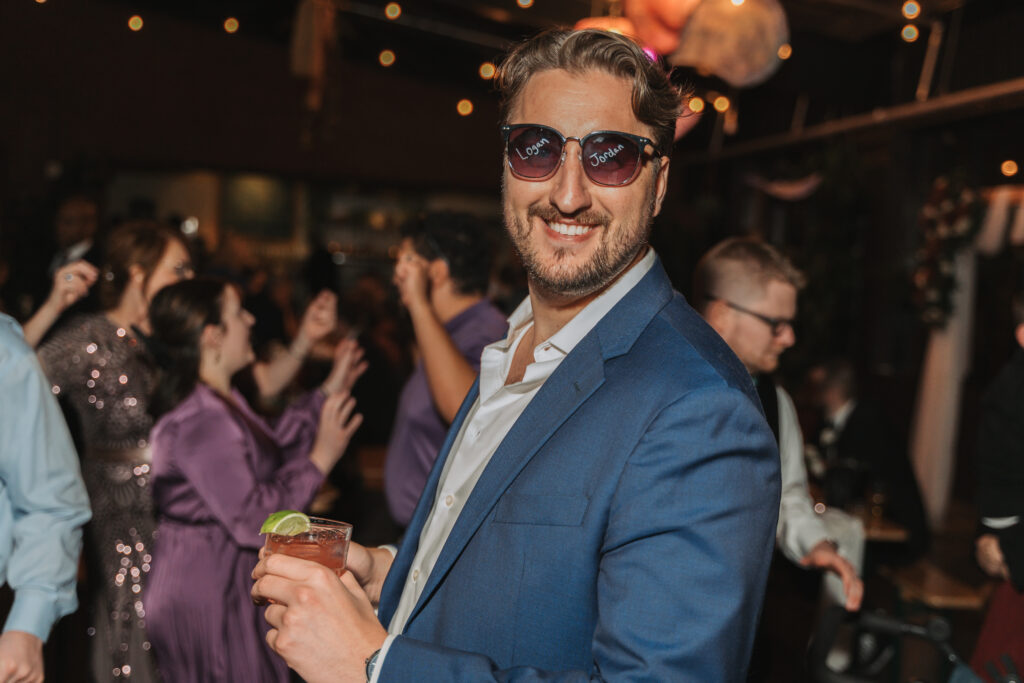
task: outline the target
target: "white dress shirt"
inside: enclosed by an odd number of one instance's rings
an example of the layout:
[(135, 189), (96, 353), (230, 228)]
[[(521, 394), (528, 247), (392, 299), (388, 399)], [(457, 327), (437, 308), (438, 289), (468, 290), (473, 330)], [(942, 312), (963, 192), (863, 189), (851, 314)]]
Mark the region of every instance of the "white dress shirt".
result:
[(418, 550), (408, 573), (400, 600), (388, 628), (388, 636), (381, 650), (371, 683), (376, 683), (389, 647), (395, 636), (402, 633), (445, 543), (473, 489), (497, 448), (545, 381), (572, 350), (593, 328), (648, 272), (655, 262), (655, 252), (649, 247), (645, 256), (552, 336), (536, 344), (533, 351), (534, 362), (528, 365), (521, 382), (505, 385), (517, 347), (533, 323), (532, 305), (528, 296), (510, 316), (508, 337), (485, 347), (482, 355), (478, 398), (470, 409), (453, 444), (440, 478), (432, 508), (420, 534)]
[[(777, 542), (784, 555), (797, 565), (820, 541), (829, 540), (836, 544), (838, 553), (849, 561), (859, 576), (862, 572), (865, 540), (863, 525), (860, 520), (839, 509), (829, 507), (818, 513), (808, 490), (807, 475), (803, 459), (803, 438), (792, 398), (785, 390), (776, 386), (779, 422), (779, 443), (782, 489), (777, 534)], [(845, 593), (841, 579), (834, 572), (827, 572), (824, 579), (826, 592), (836, 604), (845, 604)], [(844, 426), (854, 405), (850, 401), (835, 419)]]

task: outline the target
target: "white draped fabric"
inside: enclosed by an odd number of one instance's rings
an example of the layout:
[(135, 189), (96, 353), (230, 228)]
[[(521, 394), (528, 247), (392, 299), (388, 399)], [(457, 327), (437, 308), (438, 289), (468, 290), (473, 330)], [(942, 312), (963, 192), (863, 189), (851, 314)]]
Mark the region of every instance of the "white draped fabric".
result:
[[(928, 342), (918, 390), (910, 443), (911, 457), (932, 528), (941, 527), (948, 506), (954, 470), (963, 380), (968, 369), (975, 300), (976, 254), (993, 255), (1005, 244), (1010, 221), (1012, 189), (1006, 185), (993, 191), (985, 218), (973, 248), (964, 249), (956, 256), (955, 267), (957, 289), (953, 296), (953, 310), (944, 328), (933, 330)], [(1016, 210), (1009, 238), (1015, 245), (1024, 241), (1024, 199)]]

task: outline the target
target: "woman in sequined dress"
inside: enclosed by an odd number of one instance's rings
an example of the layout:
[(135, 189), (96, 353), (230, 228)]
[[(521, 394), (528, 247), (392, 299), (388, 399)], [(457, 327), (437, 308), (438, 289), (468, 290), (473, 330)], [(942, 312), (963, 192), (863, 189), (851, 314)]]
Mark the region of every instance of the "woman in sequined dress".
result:
[(250, 600), (251, 576), (263, 539), (258, 532), (262, 520), (277, 510), (306, 508), (361, 422), (348, 389), (365, 368), (357, 343), (348, 339), (337, 346), (334, 367), (320, 388), (295, 401), (272, 426), (263, 420), (231, 386), (231, 377), (255, 359), (249, 339), (254, 318), (242, 306), (238, 289), (220, 280), (199, 279), (170, 286), (158, 294), (150, 310), (154, 341), (162, 356), (161, 379), (150, 408), (160, 417), (153, 430), (153, 497), (160, 516), (147, 607), (153, 648), (165, 679), (195, 683), (288, 683), (288, 667), (265, 643), (268, 625)]
[(90, 636), (91, 668), (96, 681), (123, 679), (146, 682), (159, 680), (145, 630), (144, 592), (155, 525), (149, 488), (149, 434), (152, 424), (146, 401), (152, 390), (153, 367), (145, 353), (136, 330), (146, 329), (148, 303), (159, 289), (192, 274), (189, 253), (179, 233), (146, 222), (121, 226), (110, 235), (107, 245), (107, 261), (98, 283), (101, 312), (79, 316), (54, 333), (39, 349), (39, 357), (56, 392), (74, 412), (80, 427), (82, 470), (94, 515), (87, 529), (85, 547), (92, 591)]

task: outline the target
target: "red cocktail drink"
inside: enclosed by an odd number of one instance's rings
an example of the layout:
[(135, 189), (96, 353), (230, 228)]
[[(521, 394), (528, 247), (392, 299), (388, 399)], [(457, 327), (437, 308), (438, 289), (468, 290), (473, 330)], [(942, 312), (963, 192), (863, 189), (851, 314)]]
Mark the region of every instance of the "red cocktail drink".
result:
[(352, 524), (314, 517), (310, 517), (311, 527), (308, 532), (292, 535), (266, 534), (265, 549), (267, 553), (280, 553), (316, 562), (334, 571), (339, 577), (345, 571), (347, 552), (352, 532)]

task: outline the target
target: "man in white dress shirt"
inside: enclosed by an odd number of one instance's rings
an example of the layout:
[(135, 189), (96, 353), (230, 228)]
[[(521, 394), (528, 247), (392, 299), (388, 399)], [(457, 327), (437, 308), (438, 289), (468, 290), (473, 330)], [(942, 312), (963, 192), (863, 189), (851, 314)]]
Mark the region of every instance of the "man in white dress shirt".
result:
[(853, 547), (839, 548), (825, 517), (816, 513), (808, 489), (807, 474), (803, 459), (803, 439), (792, 398), (771, 380), (770, 374), (777, 369), (780, 355), (796, 342), (793, 326), (796, 314), (798, 289), (803, 286), (803, 276), (782, 254), (764, 242), (748, 238), (730, 238), (718, 244), (702, 257), (695, 270), (694, 302), (704, 317), (722, 337), (756, 380), (768, 420), (777, 434), (781, 459), (782, 493), (777, 533), (778, 547), (789, 560), (804, 567), (824, 570), (840, 577), (843, 596), (839, 600), (851, 611), (859, 608), (864, 587), (849, 556), (859, 565), (863, 555), (863, 532), (855, 520), (832, 510), (844, 527), (852, 524)]
[(256, 567), (253, 595), (275, 601), (266, 611), (269, 644), (308, 681), (559, 680), (743, 681), (764, 589), (779, 501), (778, 455), (748, 375), (736, 357), (671, 286), (647, 239), (667, 188), (669, 158), (681, 94), (631, 40), (608, 32), (552, 30), (516, 46), (500, 69), (506, 159), (503, 193), (506, 228), (528, 271), (530, 296), (511, 314), (507, 338), (484, 348), (479, 379), (458, 412), (398, 552), (351, 545), (348, 572), (340, 580), (315, 564), (279, 555), (266, 556)]

